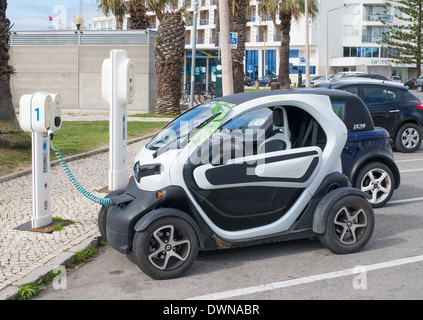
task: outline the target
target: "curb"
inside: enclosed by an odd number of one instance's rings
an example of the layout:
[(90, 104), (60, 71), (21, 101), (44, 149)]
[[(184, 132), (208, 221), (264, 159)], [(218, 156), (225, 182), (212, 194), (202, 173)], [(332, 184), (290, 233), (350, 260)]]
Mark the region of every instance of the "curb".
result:
[[(110, 147), (106, 147), (102, 148), (75, 155), (64, 158), (65, 162), (69, 162), (81, 159), (101, 153), (109, 151)], [(32, 173), (32, 168), (30, 169), (22, 170), (15, 173), (13, 173), (6, 175), (0, 177), (0, 183)], [(148, 139), (152, 138), (155, 134), (151, 134), (144, 136), (130, 140), (127, 143), (128, 145)], [(60, 164), (61, 160), (55, 160), (50, 162), (51, 165), (55, 165)]]
[(19, 290), (18, 286), (32, 282), (35, 282), (40, 280), (49, 273), (53, 271), (54, 268), (60, 265), (65, 266), (67, 262), (72, 261), (74, 258), (77, 252), (83, 250), (91, 245), (96, 242), (97, 237), (100, 236), (99, 231), (97, 236), (83, 241), (79, 244), (61, 253), (54, 258), (49, 261), (41, 267), (32, 272), (23, 278), (17, 281), (10, 286), (0, 290), (0, 300), (13, 300)]

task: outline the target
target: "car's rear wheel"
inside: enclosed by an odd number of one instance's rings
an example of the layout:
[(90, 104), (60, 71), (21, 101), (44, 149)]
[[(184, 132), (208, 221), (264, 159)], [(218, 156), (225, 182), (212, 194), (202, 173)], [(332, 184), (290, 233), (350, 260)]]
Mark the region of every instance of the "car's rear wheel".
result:
[(327, 216), (325, 231), (319, 238), (324, 245), (333, 252), (343, 254), (351, 253), (359, 251), (371, 238), (374, 228), (375, 221), (373, 209), (368, 201), (362, 197), (357, 195), (348, 195), (338, 200), (330, 210)]
[(393, 174), (389, 167), (382, 163), (377, 162), (373, 162), (366, 165), (358, 172), (353, 186), (366, 193), (371, 197), (369, 201), (374, 208), (383, 207), (391, 198), (395, 188), (395, 179)]
[(401, 126), (396, 135), (395, 142), (395, 148), (399, 151), (406, 153), (411, 153), (415, 151), (420, 147), (422, 140), (422, 133), (420, 128), (416, 125), (412, 123), (407, 123)]
[(196, 259), (199, 248), (199, 244), (196, 232), (191, 225), (183, 219), (177, 217), (169, 216), (154, 221), (146, 230), (136, 233), (133, 242), (133, 254), (135, 262), (144, 273), (155, 279), (167, 279), (179, 277), (189, 268)]
[(419, 86), (416, 87), (416, 89), (418, 92), (422, 92), (423, 91), (423, 87), (419, 85)]

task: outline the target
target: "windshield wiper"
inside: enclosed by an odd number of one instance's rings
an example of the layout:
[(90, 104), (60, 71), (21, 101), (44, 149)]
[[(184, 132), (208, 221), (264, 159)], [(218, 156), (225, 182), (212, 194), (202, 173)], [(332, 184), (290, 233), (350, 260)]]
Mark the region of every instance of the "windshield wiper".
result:
[(190, 139), (190, 138), (194, 132), (195, 132), (199, 129), (200, 129), (208, 123), (210, 122), (222, 113), (221, 111), (217, 113), (212, 115), (212, 116), (208, 118), (192, 129), (188, 134), (188, 139)]

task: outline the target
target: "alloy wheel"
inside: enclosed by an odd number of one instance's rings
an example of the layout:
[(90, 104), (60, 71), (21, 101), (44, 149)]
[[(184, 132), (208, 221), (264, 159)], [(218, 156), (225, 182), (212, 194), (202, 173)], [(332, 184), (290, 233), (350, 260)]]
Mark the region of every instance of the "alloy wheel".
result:
[(393, 186), (390, 176), (385, 170), (379, 168), (375, 168), (366, 173), (361, 182), (360, 189), (364, 192), (370, 195), (371, 199), (369, 200), (371, 204), (377, 204), (383, 202), (390, 196), (391, 190)]
[(362, 208), (354, 209), (346, 207), (342, 207), (337, 213), (334, 220), (334, 230), (340, 242), (347, 245), (351, 245), (357, 243), (361, 238), (365, 231), (368, 224), (367, 221), (367, 216)]
[(420, 140), (420, 136), (418, 131), (414, 128), (411, 128), (411, 127), (404, 130), (401, 136), (401, 142), (405, 148), (410, 149), (415, 149), (418, 144)]
[(159, 270), (171, 270), (180, 266), (188, 258), (190, 251), (190, 241), (184, 238), (183, 234), (179, 231), (175, 229), (173, 225), (167, 225), (159, 228), (152, 233), (150, 239), (149, 251), (150, 251), (148, 258), (151, 264)]

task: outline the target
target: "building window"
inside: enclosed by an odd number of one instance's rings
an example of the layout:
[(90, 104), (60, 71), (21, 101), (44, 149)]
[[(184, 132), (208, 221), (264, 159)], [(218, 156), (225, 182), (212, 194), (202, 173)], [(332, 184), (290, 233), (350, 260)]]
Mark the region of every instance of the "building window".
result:
[(246, 53), (246, 67), (245, 74), (251, 78), (254, 82), (258, 77), (258, 50), (247, 50)]
[(360, 14), (361, 9), (361, 5), (359, 4), (347, 4), (344, 9), (344, 13), (347, 15), (356, 15)]
[(290, 50), (289, 53), (289, 58), (299, 58), (299, 50)]
[[(306, 72), (306, 67), (305, 65), (301, 65), (299, 66), (294, 66), (291, 68), (290, 69), (290, 74), (298, 74), (298, 72), (301, 72), (301, 74), (305, 74)], [(316, 66), (310, 66), (310, 75), (315, 74), (316, 74)]]
[[(266, 66), (262, 65), (262, 74), (263, 76), (268, 75), (276, 75), (276, 50), (266, 50), (265, 54)], [(266, 72), (264, 72), (264, 70), (266, 67)], [(262, 50), (262, 56), (264, 52)]]
[(359, 36), (360, 34), (360, 30), (358, 26), (350, 25), (345, 25), (344, 28), (344, 36)]
[[(343, 57), (355, 57), (374, 58), (378, 58), (379, 54), (381, 48), (377, 47), (344, 47), (344, 50)], [(380, 57), (384, 57), (382, 56), (380, 56)]]

